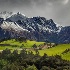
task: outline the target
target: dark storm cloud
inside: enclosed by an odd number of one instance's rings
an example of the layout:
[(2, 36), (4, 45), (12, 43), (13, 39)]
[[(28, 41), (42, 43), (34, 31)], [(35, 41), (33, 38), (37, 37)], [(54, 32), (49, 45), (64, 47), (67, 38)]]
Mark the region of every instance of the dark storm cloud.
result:
[(3, 5), (8, 6), (9, 4), (9, 8), (11, 6), (22, 6), (23, 4), (23, 6), (27, 5), (25, 6), (30, 5), (30, 1), (28, 0), (0, 0), (0, 5)]
[(18, 12), (18, 11), (25, 14), (25, 15), (30, 17), (35, 16), (42, 16), (47, 18), (48, 19), (52, 18), (54, 21), (60, 24), (65, 25), (70, 25), (70, 14), (69, 16), (70, 12), (70, 4), (69, 0), (0, 0), (0, 11), (6, 11), (4, 10), (9, 11)]

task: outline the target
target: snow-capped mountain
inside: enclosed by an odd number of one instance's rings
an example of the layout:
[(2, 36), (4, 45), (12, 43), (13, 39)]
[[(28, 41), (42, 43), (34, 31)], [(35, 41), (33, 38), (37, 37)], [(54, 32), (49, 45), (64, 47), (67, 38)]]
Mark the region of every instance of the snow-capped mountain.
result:
[(4, 22), (0, 25), (2, 29), (7, 30), (11, 30), (11, 29), (19, 32), (20, 31), (29, 31), (26, 29), (24, 29), (15, 22), (14, 24), (14, 22), (2, 21)]
[(23, 16), (19, 11), (17, 14), (13, 14), (13, 15), (6, 19), (6, 21), (9, 20), (7, 21), (17, 22), (18, 20), (25, 21), (27, 17), (23, 14)]
[(2, 11), (4, 12), (0, 12), (0, 16), (2, 19), (3, 17), (5, 21), (6, 18), (8, 18), (13, 15), (13, 12)]
[(66, 43), (70, 43), (70, 26), (65, 26), (67, 27), (63, 27), (59, 33), (58, 36), (59, 40), (58, 38), (59, 42), (60, 43), (64, 43), (62, 42)]
[[(70, 31), (69, 28), (70, 27), (64, 27), (60, 26), (57, 24), (51, 19), (47, 20), (46, 18), (42, 17), (35, 17), (29, 18), (24, 15), (22, 15), (22, 14), (18, 12), (17, 14), (14, 14), (10, 16), (8, 18), (7, 17), (5, 21), (3, 18), (0, 18), (0, 31), (3, 35), (2, 36), (5, 35), (3, 36), (7, 38), (9, 35), (10, 39), (11, 37), (15, 38), (19, 36), (26, 37), (27, 39), (31, 39), (39, 41), (46, 41), (58, 43), (63, 43), (68, 42), (69, 44), (70, 40), (69, 35), (70, 35), (68, 31), (67, 33), (67, 30)], [(0, 36), (2, 38), (1, 35)], [(62, 35), (63, 34), (65, 35)]]

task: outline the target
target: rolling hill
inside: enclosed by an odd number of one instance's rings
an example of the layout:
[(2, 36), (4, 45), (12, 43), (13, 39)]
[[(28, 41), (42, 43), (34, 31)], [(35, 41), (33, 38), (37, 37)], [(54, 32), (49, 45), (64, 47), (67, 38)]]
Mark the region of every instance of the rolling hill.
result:
[(54, 47), (48, 49), (40, 50), (39, 51), (39, 52), (41, 56), (45, 53), (49, 56), (51, 56), (60, 55), (63, 59), (68, 60), (70, 60), (70, 50), (67, 52), (63, 54), (63, 53), (66, 49), (70, 49), (70, 44), (62, 44), (58, 45)]
[(14, 40), (16, 39), (12, 39), (10, 40), (4, 41), (0, 43), (0, 50), (3, 50), (7, 48), (12, 50), (13, 48), (13, 50), (17, 49), (26, 48), (31, 48), (35, 43), (37, 46), (45, 43), (46, 42), (39, 42), (27, 40), (22, 42), (18, 41)]
[[(22, 49), (23, 48), (30, 48), (35, 44), (38, 46), (45, 43), (46, 42), (39, 42), (27, 40), (28, 41), (19, 42), (21, 41), (16, 41), (15, 39), (11, 39), (11, 40), (4, 41), (0, 43), (0, 51), (1, 51), (7, 48), (10, 49), (12, 50), (10, 51), (16, 50), (17, 48), (18, 51)], [(62, 52), (66, 51), (67, 48), (67, 50), (70, 49), (70, 45), (70, 44), (62, 44), (58, 45), (54, 47), (47, 49), (39, 50), (39, 53), (42, 57), (45, 52), (48, 56), (51, 56), (60, 55), (63, 59), (68, 60), (70, 60), (70, 50), (68, 52), (64, 53)], [(34, 53), (35, 55), (35, 51), (33, 51)]]

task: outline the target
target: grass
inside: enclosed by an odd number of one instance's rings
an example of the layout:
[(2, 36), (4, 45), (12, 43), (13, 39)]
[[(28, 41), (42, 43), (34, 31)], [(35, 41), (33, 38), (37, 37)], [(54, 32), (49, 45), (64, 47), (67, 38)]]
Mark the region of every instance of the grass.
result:
[(70, 62), (70, 52), (63, 54), (61, 54), (61, 57), (66, 60), (69, 60)]
[(50, 56), (58, 54), (59, 55), (64, 51), (69, 48), (70, 48), (70, 44), (62, 44), (48, 49), (43, 50), (39, 50), (41, 56), (42, 55), (45, 53), (47, 53), (48, 56)]
[(70, 52), (63, 54), (61, 53), (63, 52), (67, 49), (69, 49), (70, 48), (70, 44), (62, 44), (58, 45), (58, 46), (47, 49), (43, 50), (39, 50), (40, 55), (43, 56), (44, 52), (45, 53), (49, 56), (55, 56), (56, 54), (61, 56), (62, 58), (66, 60), (70, 60)]
[[(35, 44), (38, 46), (42, 44), (44, 44), (44, 42), (39, 42), (27, 40), (26, 42), (21, 42), (14, 40), (16, 39), (12, 39), (10, 40), (4, 41), (0, 43), (1, 44), (7, 44), (14, 45), (14, 47), (10, 46), (0, 46), (0, 50), (3, 50), (7, 48), (12, 49), (19, 49), (20, 47), (25, 48), (23, 47), (28, 48), (30, 48)], [(16, 46), (15, 47), (15, 45), (16, 45)]]
[[(58, 45), (54, 47), (48, 49), (40, 50), (39, 49), (39, 53), (42, 57), (45, 52), (48, 56), (53, 56), (51, 55), (55, 56), (56, 54), (61, 56), (62, 58), (66, 60), (70, 60), (70, 52), (68, 52), (63, 54), (61, 53), (65, 51), (65, 50), (70, 48), (70, 44), (62, 44)], [(22, 46), (23, 49), (23, 47), (27, 48), (31, 48), (32, 46), (32, 45), (36, 44), (38, 46), (42, 44), (44, 44), (44, 42), (39, 42), (27, 40), (26, 42), (21, 42), (14, 40), (16, 39), (12, 39), (10, 40), (4, 41), (0, 43), (1, 44), (5, 44), (16, 45), (18, 45), (13, 47), (11, 46), (0, 46), (0, 50), (3, 50), (7, 48), (12, 50), (12, 51), (16, 49), (18, 50), (22, 49), (20, 47)], [(33, 51), (34, 53), (35, 55), (35, 51)]]

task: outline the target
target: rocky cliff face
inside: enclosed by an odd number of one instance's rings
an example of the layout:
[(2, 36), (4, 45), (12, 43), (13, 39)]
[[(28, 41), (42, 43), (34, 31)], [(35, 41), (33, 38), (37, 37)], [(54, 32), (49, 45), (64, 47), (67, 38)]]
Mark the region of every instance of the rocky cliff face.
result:
[(2, 18), (0, 18), (0, 39), (5, 38), (11, 37), (10, 38), (22, 37), (20, 36), (25, 37), (28, 39), (31, 39), (39, 41), (44, 41), (58, 43), (70, 43), (70, 36), (69, 38), (70, 32), (70, 26), (66, 27), (59, 26), (51, 19), (47, 20), (46, 18), (42, 17), (35, 17), (29, 18), (19, 13), (15, 14), (11, 16), (5, 20)]

